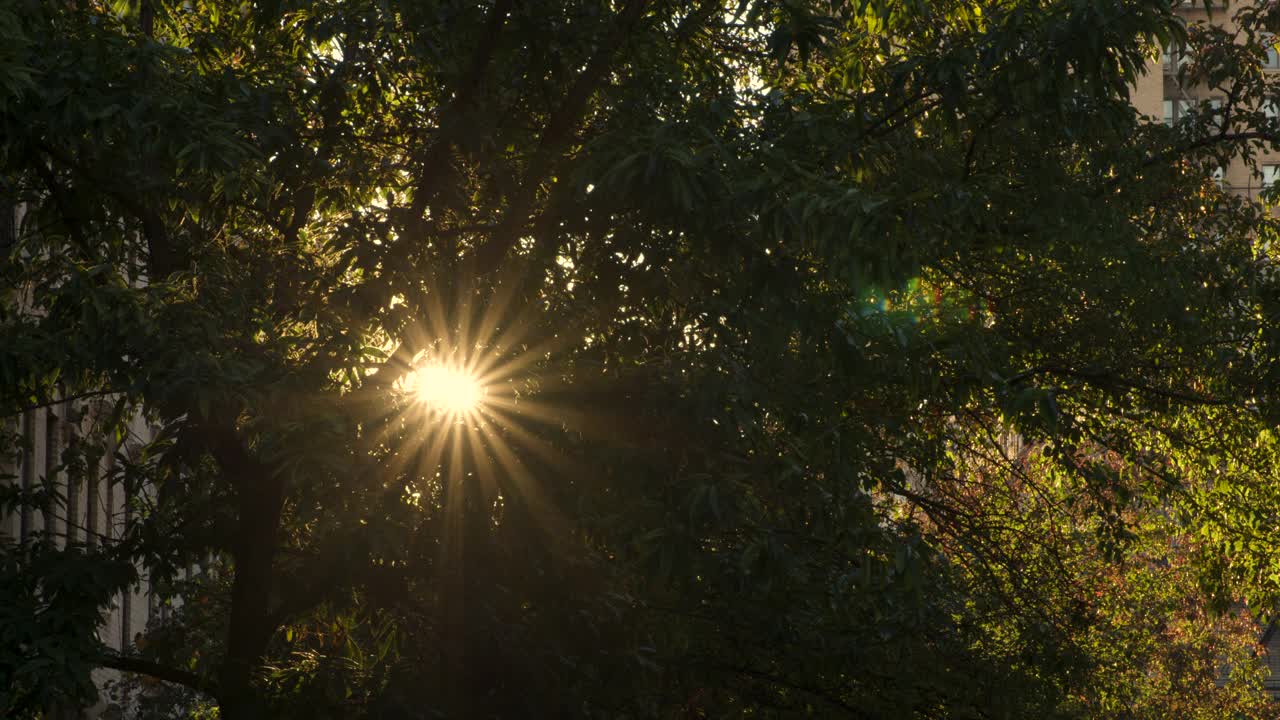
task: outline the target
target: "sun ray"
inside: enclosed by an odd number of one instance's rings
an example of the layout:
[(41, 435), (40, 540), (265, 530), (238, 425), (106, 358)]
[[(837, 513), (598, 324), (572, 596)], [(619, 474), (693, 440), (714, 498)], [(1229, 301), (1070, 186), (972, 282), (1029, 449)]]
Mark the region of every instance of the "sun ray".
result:
[[(505, 341), (514, 337), (525, 324), (516, 322), (510, 317), (504, 327), (503, 319), (508, 315), (516, 294), (512, 289), (512, 278), (500, 277), (494, 292), (486, 304), (479, 326), (483, 338), (477, 338), (476, 342), (492, 348), (505, 349), (510, 343)], [(475, 373), (483, 374), (478, 361)]]
[(446, 480), (442, 473), (442, 461), (444, 457), (446, 443), (449, 439), (450, 427), (443, 430), (430, 433), (417, 450), (417, 476), (432, 487), (435, 502), (439, 503), (438, 510), (443, 510), (447, 498), (444, 484)]
[(524, 397), (518, 398), (509, 397), (504, 393), (488, 397), (486, 404), (488, 410), (498, 409), (547, 424), (564, 425), (576, 430), (583, 425), (590, 425), (584, 413), (576, 413), (561, 405)]
[(546, 440), (537, 436), (522, 426), (518, 418), (493, 407), (488, 407), (486, 413), (499, 422), (491, 422), (495, 425), (500, 425), (502, 434), (513, 436), (516, 443), (522, 448), (532, 453), (542, 462), (560, 474), (573, 475), (579, 474), (579, 468), (563, 453), (557, 450)]
[[(545, 359), (548, 354), (564, 347), (570, 342), (566, 337), (551, 337), (542, 339), (527, 347), (522, 348), (519, 353), (509, 358), (498, 367), (493, 368), (490, 374), (499, 371), (508, 377), (514, 377), (521, 371)], [(516, 344), (521, 331), (518, 323), (513, 323), (495, 340), (491, 343), (493, 347), (507, 351)]]
[(507, 443), (494, 432), (481, 433), (486, 438), (485, 445), (494, 458), (489, 463), (496, 463), (502, 471), (509, 492), (518, 496), (519, 503), (524, 505), (527, 515), (537, 528), (548, 538), (553, 540), (561, 538), (568, 524), (562, 513), (551, 503), (547, 501), (546, 494), (538, 488), (533, 474)]
[(473, 311), (470, 298), (460, 296), (455, 307), (455, 326), (454, 337), (456, 341), (455, 350), (462, 355), (462, 360), (459, 366), (464, 372), (470, 372), (470, 366), (475, 357), (476, 341), (472, 334), (472, 315)]
[(443, 535), (439, 549), (440, 581), (444, 590), (442, 594), (444, 619), (442, 638), (443, 649), (455, 663), (465, 654), (466, 584), (465, 544), (466, 540), (466, 475), (462, 461), (462, 434), (458, 428), (449, 428), (449, 454), (444, 463)]
[(479, 512), (486, 515), (486, 522), (491, 522), (494, 504), (498, 496), (502, 494), (502, 485), (489, 451), (493, 437), (484, 427), (484, 419), (478, 416), (476, 424), (465, 427), (467, 440), (465, 444), (468, 466), (474, 470), (471, 482), (475, 485), (470, 496), (480, 501), (476, 506), (468, 508), (468, 512)]
[[(439, 513), (442, 524), (439, 551), (443, 583), (458, 584), (466, 577), (469, 535), (479, 529), (472, 523), (493, 521), (498, 496), (511, 501), (512, 519), (549, 542), (568, 536), (573, 524), (556, 499), (563, 489), (542, 484), (553, 478), (587, 477), (586, 469), (552, 439), (565, 427), (590, 426), (590, 418), (557, 401), (561, 394), (577, 391), (554, 371), (539, 379), (541, 366), (570, 341), (563, 331), (553, 336), (532, 319), (522, 322), (510, 307), (511, 297), (519, 292), (506, 287), (482, 301), (450, 287), (443, 286), (420, 301), (420, 318), (415, 330), (407, 330), (404, 339), (419, 351), (396, 386), (392, 414), (380, 429), (390, 447), (401, 447), (386, 458), (386, 466), (420, 495), (424, 512)], [(465, 608), (451, 608), (455, 620), (461, 621)]]

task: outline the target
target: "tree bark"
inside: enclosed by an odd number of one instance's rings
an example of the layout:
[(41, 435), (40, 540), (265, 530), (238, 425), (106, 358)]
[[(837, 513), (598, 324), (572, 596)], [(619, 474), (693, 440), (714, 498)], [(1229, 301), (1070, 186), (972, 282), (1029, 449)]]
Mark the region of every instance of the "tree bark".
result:
[(254, 683), (256, 673), (276, 628), (271, 609), (275, 551), (279, 540), (279, 528), (284, 496), (282, 480), (263, 474), (241, 483), (239, 530), (233, 553), (235, 564), (230, 622), (226, 642), (226, 654), (220, 675), (219, 692), (222, 717), (226, 720), (254, 720), (267, 717), (267, 708)]
[(219, 674), (218, 695), (223, 720), (255, 720), (268, 717), (266, 704), (255, 684), (255, 675), (277, 626), (271, 607), (274, 583), (274, 558), (278, 545), (285, 493), (284, 481), (250, 454), (237, 437), (233, 423), (223, 422), (212, 428), (204, 428), (211, 450), (229, 481), (237, 490), (238, 514), (237, 535), (231, 548), (234, 564), (230, 619), (226, 640), (226, 654)]

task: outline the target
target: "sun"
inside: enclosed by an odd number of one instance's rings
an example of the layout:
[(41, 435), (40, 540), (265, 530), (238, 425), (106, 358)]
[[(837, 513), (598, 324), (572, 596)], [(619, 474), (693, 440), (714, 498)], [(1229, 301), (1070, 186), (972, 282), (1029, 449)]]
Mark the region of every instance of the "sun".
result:
[(485, 398), (485, 391), (480, 382), (471, 374), (460, 368), (439, 364), (432, 364), (417, 368), (405, 376), (402, 388), (418, 402), (435, 411), (453, 416), (466, 416), (478, 411)]

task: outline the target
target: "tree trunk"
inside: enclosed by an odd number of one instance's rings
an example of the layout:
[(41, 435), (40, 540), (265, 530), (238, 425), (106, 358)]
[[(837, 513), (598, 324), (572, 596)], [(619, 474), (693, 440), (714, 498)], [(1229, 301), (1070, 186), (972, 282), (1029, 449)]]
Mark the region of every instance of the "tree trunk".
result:
[(232, 604), (226, 646), (226, 654), (220, 676), (219, 691), (222, 720), (257, 720), (267, 717), (267, 706), (254, 684), (254, 677), (276, 628), (271, 613), (274, 556), (279, 537), (279, 527), (284, 497), (283, 481), (264, 472), (241, 478), (238, 534), (233, 551), (235, 576), (232, 591)]

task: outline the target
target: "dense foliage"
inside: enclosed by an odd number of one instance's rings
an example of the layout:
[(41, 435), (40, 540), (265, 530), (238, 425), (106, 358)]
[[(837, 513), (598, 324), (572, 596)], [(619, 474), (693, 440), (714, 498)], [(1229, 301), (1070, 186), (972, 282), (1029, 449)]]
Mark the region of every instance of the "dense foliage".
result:
[[(10, 1), (0, 11), (0, 178), (24, 219), (0, 269), (0, 416), (70, 397), (86, 399), (81, 439), (63, 455), (67, 475), (87, 475), (105, 453), (136, 500), (128, 527), (109, 542), (59, 548), (34, 537), (0, 546), (0, 714), (18, 718), (93, 699), (92, 667), (146, 674), (141, 712), (219, 712), (222, 718), (293, 717), (1257, 717), (1265, 713), (1252, 609), (1271, 607), (1280, 593), (1275, 479), (1280, 297), (1266, 257), (1277, 228), (1268, 211), (1216, 189), (1211, 169), (1275, 144), (1279, 121), (1257, 108), (1276, 93), (1258, 65), (1278, 12), (1243, 9), (1240, 36), (1184, 28), (1167, 0), (633, 0), (544, 3), (393, 0)], [(1183, 78), (1228, 90), (1225, 109), (1195, 109), (1173, 128), (1137, 116), (1127, 90), (1162, 45), (1186, 42), (1195, 52)], [(100, 609), (144, 575), (174, 601), (173, 613), (124, 656), (108, 651), (93, 634)], [(431, 360), (474, 366), (488, 392), (479, 413), (457, 416), (423, 407), (402, 379)], [(3, 494), (7, 508), (48, 509), (47, 492)], [(131, 438), (142, 417), (156, 432)]]

